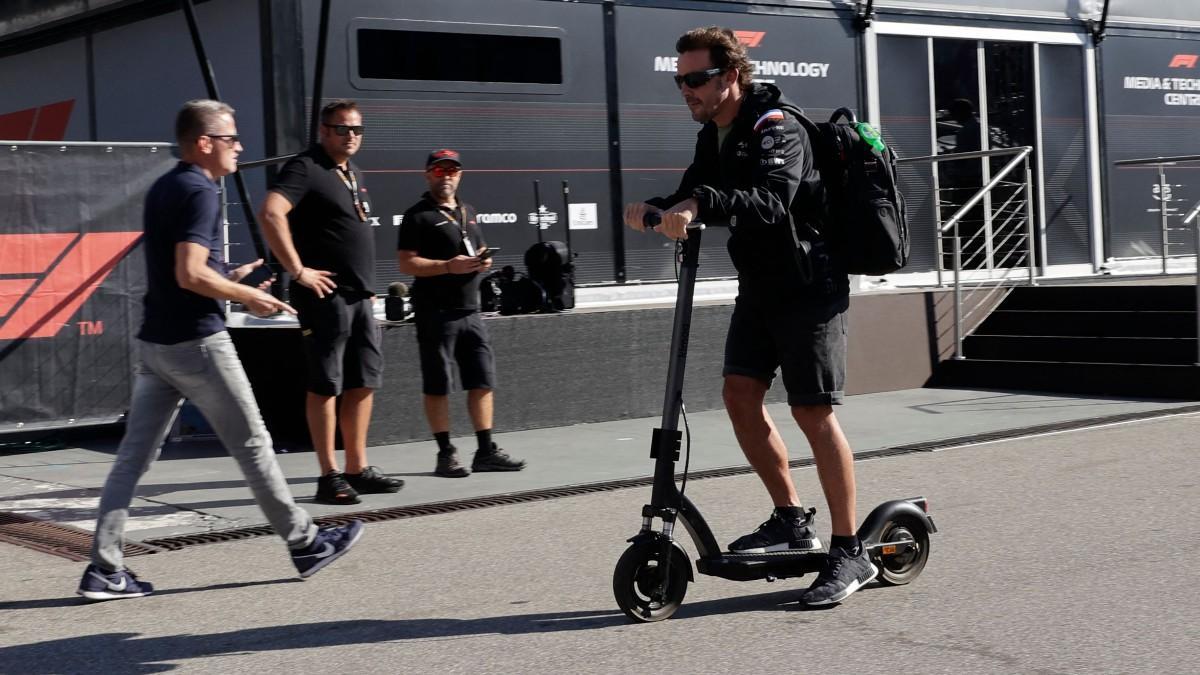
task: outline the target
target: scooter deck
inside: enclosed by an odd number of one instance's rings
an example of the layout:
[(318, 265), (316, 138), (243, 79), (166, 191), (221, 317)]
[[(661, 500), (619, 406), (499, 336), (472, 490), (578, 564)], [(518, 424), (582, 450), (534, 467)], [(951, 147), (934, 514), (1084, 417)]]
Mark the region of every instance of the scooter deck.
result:
[(783, 551), (764, 553), (741, 553), (723, 552), (716, 556), (701, 558), (696, 561), (696, 570), (703, 574), (739, 581), (795, 577), (819, 571), (826, 558), (826, 551), (821, 549), (802, 551)]

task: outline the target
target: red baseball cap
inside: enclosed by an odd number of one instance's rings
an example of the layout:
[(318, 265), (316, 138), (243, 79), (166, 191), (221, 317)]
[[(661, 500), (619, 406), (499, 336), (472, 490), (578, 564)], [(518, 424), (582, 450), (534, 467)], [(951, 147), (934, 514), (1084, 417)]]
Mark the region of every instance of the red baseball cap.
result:
[(444, 161), (453, 162), (461, 167), (462, 163), (458, 152), (451, 149), (438, 149), (430, 153), (427, 159), (426, 169), (438, 162)]

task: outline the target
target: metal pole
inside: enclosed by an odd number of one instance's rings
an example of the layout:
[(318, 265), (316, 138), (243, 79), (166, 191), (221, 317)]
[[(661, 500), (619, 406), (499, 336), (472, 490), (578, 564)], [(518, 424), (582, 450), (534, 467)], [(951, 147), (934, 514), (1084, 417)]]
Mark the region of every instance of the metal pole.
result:
[(1027, 249), (1029, 272), (1029, 282), (1032, 287), (1037, 284), (1036, 280), (1035, 241), (1035, 230), (1034, 215), (1032, 174), (1029, 159), (1026, 155), (1025, 164), (1025, 176), (1027, 236)]
[(1160, 214), (1161, 234), (1162, 256), (1162, 273), (1167, 275), (1168, 269), (1168, 238), (1169, 232), (1168, 203), (1168, 197), (1169, 187), (1166, 181), (1165, 168), (1164, 164), (1158, 164), (1159, 182)]
[(572, 262), (571, 247), (571, 228), (569, 208), (569, 182), (563, 179), (562, 184), (563, 208), (563, 217), (565, 220), (565, 244), (567, 249), (568, 263)]
[(534, 180), (533, 185), (535, 204), (534, 216), (537, 232), (537, 239), (539, 244), (543, 243), (542, 226), (543, 216), (540, 199), (540, 184), (538, 180)]
[[(193, 0), (182, 0), (182, 6), (209, 98), (220, 101), (221, 99), (211, 64), (207, 56), (195, 13)], [(233, 174), (243, 212), (257, 257), (262, 258), (267, 264), (272, 261), (270, 252), (264, 244), (243, 176), (239, 171)]]
[(955, 223), (953, 243), (954, 285), (954, 314), (955, 360), (964, 360), (962, 349), (962, 332), (961, 311), (962, 297), (960, 276), (961, 272), (961, 240), (957, 225)]
[(318, 33), (318, 40), (312, 96), (309, 141), (310, 145), (317, 142), (317, 136), (322, 96), (323, 78), (327, 45), (330, 8), (330, 0), (322, 0)]
[(182, 7), (197, 56), (208, 95), (214, 100), (221, 100), (217, 87), (211, 63), (208, 58), (199, 30), (195, 12), (193, 0), (182, 0)]

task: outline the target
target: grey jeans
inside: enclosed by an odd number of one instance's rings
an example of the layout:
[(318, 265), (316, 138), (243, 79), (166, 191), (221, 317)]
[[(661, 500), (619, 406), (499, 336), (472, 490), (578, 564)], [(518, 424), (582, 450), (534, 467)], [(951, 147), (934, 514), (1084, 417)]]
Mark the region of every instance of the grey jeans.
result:
[(109, 572), (123, 569), (124, 531), (129, 509), (139, 479), (157, 457), (184, 398), (191, 400), (204, 416), (228, 452), (236, 459), (255, 499), (274, 529), (292, 549), (309, 545), (317, 529), (308, 513), (296, 506), (273, 452), (272, 442), (229, 334), (223, 331), (207, 337), (170, 345), (139, 342), (140, 359), (135, 369), (133, 394), (124, 436), (102, 492), (91, 561)]

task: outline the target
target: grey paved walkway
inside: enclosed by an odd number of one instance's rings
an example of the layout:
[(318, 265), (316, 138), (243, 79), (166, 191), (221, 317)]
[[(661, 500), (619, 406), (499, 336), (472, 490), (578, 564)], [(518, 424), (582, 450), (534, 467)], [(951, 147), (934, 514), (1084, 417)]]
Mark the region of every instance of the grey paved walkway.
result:
[[(520, 473), (475, 475), (465, 479), (442, 479), (432, 475), (435, 446), (429, 441), (371, 448), (369, 461), (405, 478), (407, 486), (398, 494), (366, 496), (360, 506), (336, 507), (310, 503), (315, 486), (315, 458), (308, 452), (279, 454), (279, 459), (298, 499), (316, 515), (449, 500), (650, 475), (649, 436), (658, 419), (639, 419), (498, 434), (497, 441), (513, 454), (528, 459), (530, 468)], [(919, 389), (849, 397), (836, 411), (856, 451), (860, 451), (1071, 420), (1193, 405), (1187, 402), (1131, 400), (946, 389)], [(130, 538), (139, 539), (256, 525), (264, 522), (232, 460), (214, 443), (169, 444), (142, 483), (130, 520)], [(99, 492), (112, 460), (112, 448), (100, 446), (0, 456), (0, 509), (91, 530)], [(723, 411), (689, 414), (693, 440), (692, 468), (699, 469), (745, 465)], [(811, 454), (783, 405), (770, 408), (795, 459)], [(461, 449), (473, 448), (473, 437), (458, 440)]]
[[(160, 591), (148, 598), (89, 605), (72, 595), (84, 566), (0, 543), (0, 672), (24, 675), (74, 673), (464, 673), (725, 673), (745, 671), (747, 662), (764, 672), (893, 672), (958, 675), (981, 673), (1188, 673), (1200, 659), (1200, 591), (1187, 572), (1200, 552), (1194, 529), (1200, 514), (1200, 456), (1194, 444), (1198, 415), (859, 462), (859, 513), (890, 497), (927, 494), (940, 532), (932, 537), (930, 563), (912, 585), (892, 589), (872, 585), (829, 611), (800, 611), (796, 596), (812, 579), (738, 583), (697, 575), (676, 617), (659, 624), (631, 625), (617, 609), (610, 586), (614, 565), (635, 530), (647, 487), (374, 524), (350, 554), (307, 582), (296, 581), (280, 542), (265, 537), (137, 558), (130, 563)], [(766, 513), (766, 495), (753, 475), (697, 481), (687, 487), (723, 544), (757, 524)], [(814, 469), (793, 472), (802, 493), (819, 492)], [(818, 515), (819, 534), (828, 534), (828, 520)]]

